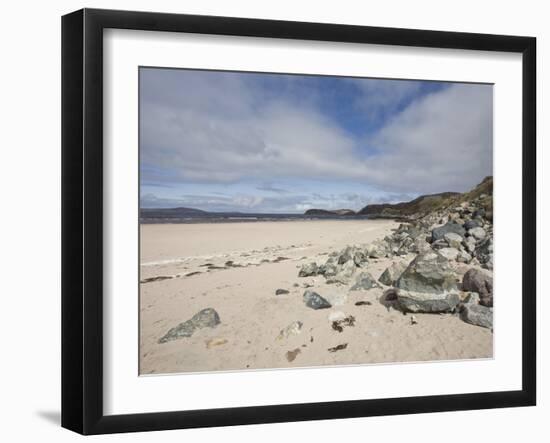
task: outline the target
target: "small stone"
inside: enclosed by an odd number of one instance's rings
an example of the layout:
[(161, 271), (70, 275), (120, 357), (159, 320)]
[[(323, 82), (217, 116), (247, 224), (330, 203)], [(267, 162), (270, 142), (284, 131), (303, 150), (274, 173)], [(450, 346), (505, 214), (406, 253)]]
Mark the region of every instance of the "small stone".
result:
[(355, 306), (368, 306), (372, 305), (372, 302), (368, 301), (359, 301), (355, 303)]
[(291, 362), (295, 360), (296, 358), (301, 352), (300, 348), (296, 348), (295, 350), (289, 351), (286, 352), (286, 358), (288, 362)]
[(413, 314), (410, 318), (410, 321), (411, 325), (414, 325), (418, 323), (416, 318)]
[(333, 306), (324, 298), (315, 292), (310, 290), (306, 290), (303, 295), (303, 298), (305, 305), (315, 310), (322, 309), (327, 309)]
[(282, 295), (289, 294), (289, 291), (285, 289), (278, 289), (275, 291), (275, 295)]
[(291, 336), (300, 334), (302, 329), (303, 323), (299, 321), (295, 321), (290, 324), (280, 331), (280, 332), (277, 338), (279, 340), (285, 339)]

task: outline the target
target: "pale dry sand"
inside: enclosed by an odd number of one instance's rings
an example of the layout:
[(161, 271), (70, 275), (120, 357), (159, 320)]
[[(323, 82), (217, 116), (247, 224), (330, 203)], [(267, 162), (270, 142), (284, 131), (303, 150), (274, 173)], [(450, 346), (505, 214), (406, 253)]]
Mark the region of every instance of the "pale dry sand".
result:
[[(345, 286), (327, 285), (323, 277), (300, 278), (297, 273), (302, 264), (312, 261), (324, 262), (331, 251), (339, 251), (347, 245), (367, 244), (388, 234), (398, 225), (390, 220), (295, 221), (200, 224), (162, 224), (141, 226), (140, 341), (140, 374), (315, 366), (483, 358), (492, 357), (493, 334), (487, 329), (467, 324), (451, 314), (415, 314), (417, 324), (411, 325), (411, 316), (386, 307), (379, 301), (383, 290), (351, 291)], [(160, 344), (158, 340), (171, 328), (187, 320), (203, 308), (215, 308), (222, 322), (216, 327), (199, 330), (191, 337)], [(341, 295), (348, 298), (343, 304), (329, 309), (313, 310), (305, 306), (302, 297), (307, 283), (318, 293), (329, 298)], [(355, 316), (355, 325), (338, 332), (332, 329), (328, 316), (336, 312)], [(377, 278), (390, 263), (390, 259), (370, 260), (366, 270)], [(278, 339), (280, 331), (296, 320), (304, 324), (299, 335)], [(346, 349), (331, 352), (327, 349), (347, 343)], [(278, 288), (290, 290), (288, 295), (274, 295)], [(370, 301), (370, 305), (355, 306), (356, 301)], [(151, 281), (154, 277), (171, 277), (170, 279)], [(289, 362), (289, 352), (296, 357)]]

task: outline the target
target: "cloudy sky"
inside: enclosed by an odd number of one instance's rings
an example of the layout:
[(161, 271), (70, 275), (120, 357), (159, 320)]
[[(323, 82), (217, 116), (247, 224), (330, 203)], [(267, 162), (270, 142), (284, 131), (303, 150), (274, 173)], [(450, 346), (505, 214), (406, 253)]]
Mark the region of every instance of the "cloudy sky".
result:
[(482, 85), (416, 81), (370, 79), (149, 68), (140, 68), (140, 149), (141, 207), (190, 207), (213, 211), (296, 213), (311, 208), (337, 209), (346, 208), (357, 210), (370, 203), (405, 201), (427, 193), (468, 190), (492, 173), (492, 85)]

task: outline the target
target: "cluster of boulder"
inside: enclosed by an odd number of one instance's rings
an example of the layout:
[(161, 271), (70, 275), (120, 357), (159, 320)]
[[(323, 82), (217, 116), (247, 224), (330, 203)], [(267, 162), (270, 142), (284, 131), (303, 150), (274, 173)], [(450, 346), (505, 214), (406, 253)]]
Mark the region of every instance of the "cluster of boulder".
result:
[[(493, 235), (492, 214), (489, 218), (479, 203), (486, 200), (487, 196), (483, 194), (471, 200), (427, 214), (410, 218), (407, 223), (402, 223), (393, 233), (368, 245), (349, 246), (338, 252), (331, 253), (325, 263), (319, 264), (313, 262), (303, 265), (299, 272), (299, 277), (324, 276), (327, 284), (349, 285), (349, 291), (379, 288), (385, 289), (382, 301), (406, 313), (454, 313), (466, 322), (492, 329), (493, 303), (493, 285), (492, 280), (493, 258)], [(393, 257), (393, 262), (377, 279), (368, 271), (369, 261)], [(303, 298), (306, 305), (315, 309), (330, 307), (329, 303), (314, 291), (307, 291)]]

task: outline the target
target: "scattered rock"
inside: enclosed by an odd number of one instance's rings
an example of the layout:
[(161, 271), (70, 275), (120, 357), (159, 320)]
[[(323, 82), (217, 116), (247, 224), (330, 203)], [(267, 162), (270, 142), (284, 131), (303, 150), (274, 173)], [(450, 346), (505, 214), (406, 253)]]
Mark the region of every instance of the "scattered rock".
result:
[(328, 348), (328, 351), (331, 352), (337, 352), (337, 351), (346, 349), (348, 345), (347, 343), (343, 343), (345, 344), (340, 344), (334, 347)]
[(464, 239), (464, 244), (466, 248), (470, 253), (475, 251), (476, 246), (476, 241), (474, 237), (470, 236)]
[(491, 270), (493, 269), (493, 242), (491, 236), (487, 236), (487, 237), (480, 241), (476, 248), (475, 252), (475, 256), (484, 267)]
[(355, 283), (351, 288), (350, 291), (361, 290), (367, 290), (375, 288), (381, 288), (381, 287), (370, 273), (366, 272), (361, 272), (357, 277)]
[(480, 304), (489, 307), (493, 307), (493, 278), (485, 272), (474, 268), (472, 268), (464, 274), (462, 282), (462, 290), (467, 291), (475, 292), (479, 294)]
[(316, 262), (311, 262), (313, 263), (304, 264), (301, 268), (299, 272), (299, 277), (303, 277), (316, 276), (318, 272), (318, 268)]
[(475, 238), (475, 239), (480, 240), (484, 239), (486, 236), (487, 235), (485, 230), (481, 227), (476, 227), (469, 230), (468, 233)]
[(445, 234), (450, 233), (455, 233), (463, 237), (466, 231), (460, 224), (451, 222), (449, 222), (444, 225), (440, 227), (436, 228), (432, 230), (432, 241), (435, 241), (444, 239)]
[(372, 305), (372, 302), (368, 301), (359, 301), (355, 303), (355, 306), (362, 306), (366, 305), (368, 306)]
[(306, 290), (303, 295), (303, 299), (306, 305), (307, 306), (315, 310), (322, 309), (327, 309), (333, 306), (324, 298), (315, 292), (310, 290)]
[(354, 262), (350, 260), (340, 267), (340, 271), (335, 275), (329, 278), (325, 281), (329, 284), (336, 283), (344, 284), (348, 284), (351, 280), (357, 269)]
[(285, 289), (278, 289), (275, 291), (275, 295), (282, 295), (289, 294), (289, 291)]
[(410, 321), (411, 325), (414, 325), (418, 323), (416, 318), (413, 314), (410, 318)]
[(295, 321), (287, 326), (283, 329), (280, 332), (277, 338), (279, 340), (285, 339), (291, 336), (297, 335), (301, 333), (301, 328), (302, 330), (303, 323), (299, 321)]
[(480, 300), (479, 294), (476, 292), (468, 292), (464, 298), (463, 300), (463, 304), (479, 304)]
[(434, 313), (452, 312), (456, 307), (460, 301), (457, 293), (436, 293), (418, 292), (399, 290), (397, 294), (397, 303), (401, 310), (405, 312)]
[(452, 261), (457, 259), (460, 253), (461, 252), (457, 249), (453, 247), (446, 247), (448, 248), (443, 248), (437, 251), (448, 260)]
[(465, 263), (467, 264), (471, 262), (473, 258), (469, 253), (463, 250), (460, 250), (458, 255), (456, 259), (457, 262), (461, 263)]
[(470, 220), (466, 222), (465, 222), (463, 226), (466, 230), (469, 230), (481, 226), (481, 223), (477, 220)]
[(390, 265), (382, 274), (378, 280), (385, 285), (389, 286), (393, 286), (401, 275), (405, 270), (408, 266), (403, 262), (395, 262)]
[(444, 235), (444, 239), (447, 243), (449, 247), (453, 248), (458, 249), (460, 248), (463, 240), (463, 237), (458, 234), (453, 232), (449, 232)]
[(196, 330), (208, 327), (213, 328), (219, 324), (220, 324), (220, 319), (218, 314), (213, 308), (207, 308), (200, 311), (190, 319), (169, 330), (163, 337), (159, 339), (158, 343), (164, 343), (185, 337), (191, 337)]
[(286, 358), (288, 362), (293, 362), (296, 358), (301, 352), (300, 348), (296, 348), (295, 350), (289, 351), (286, 352)]
[(493, 327), (493, 309), (485, 306), (472, 304), (465, 304), (462, 309), (460, 313), (460, 318), (465, 322), (470, 324), (487, 328), (492, 329)]

